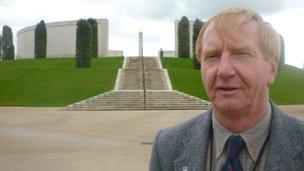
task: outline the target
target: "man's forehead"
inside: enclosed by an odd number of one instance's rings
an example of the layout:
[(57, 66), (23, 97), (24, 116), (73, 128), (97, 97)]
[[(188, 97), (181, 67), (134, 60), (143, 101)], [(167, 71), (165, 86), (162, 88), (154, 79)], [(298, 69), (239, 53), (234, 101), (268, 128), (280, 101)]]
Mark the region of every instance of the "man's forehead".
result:
[(221, 36), (219, 32), (216, 30), (213, 22), (211, 22), (207, 27), (204, 32), (202, 39), (202, 42), (203, 44), (207, 43), (211, 43), (217, 41), (219, 41)]
[(203, 44), (209, 41), (216, 41), (216, 39), (229, 39), (235, 41), (246, 39), (247, 36), (252, 35), (256, 35), (257, 37), (255, 38), (258, 38), (260, 33), (258, 25), (256, 21), (252, 20), (242, 24), (237, 28), (230, 28), (228, 27), (233, 27), (231, 24), (225, 24), (221, 26), (213, 21), (209, 24), (205, 30), (202, 38), (202, 42)]

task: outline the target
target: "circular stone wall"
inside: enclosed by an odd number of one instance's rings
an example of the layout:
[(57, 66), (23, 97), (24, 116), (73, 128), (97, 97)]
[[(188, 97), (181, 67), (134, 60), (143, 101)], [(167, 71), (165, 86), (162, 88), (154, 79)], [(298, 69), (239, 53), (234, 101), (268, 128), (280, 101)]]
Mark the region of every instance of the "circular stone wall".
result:
[[(73, 21), (66, 21), (58, 22), (46, 23), (47, 35), (47, 57), (75, 57), (76, 41), (76, 27), (77, 20)], [(34, 40), (35, 26), (30, 26), (17, 31), (17, 52), (16, 57), (17, 59), (30, 58), (34, 58)], [(98, 27), (98, 56), (108, 56), (108, 19), (97, 19)]]

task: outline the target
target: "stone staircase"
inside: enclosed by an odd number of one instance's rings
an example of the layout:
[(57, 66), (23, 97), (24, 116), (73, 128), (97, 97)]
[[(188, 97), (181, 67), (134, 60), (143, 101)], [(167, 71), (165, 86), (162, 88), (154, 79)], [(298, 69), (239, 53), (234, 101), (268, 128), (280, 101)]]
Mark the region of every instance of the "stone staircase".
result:
[[(105, 110), (144, 110), (144, 104), (143, 91), (111, 91), (106, 93), (102, 94), (96, 96), (71, 105), (65, 108), (68, 110), (81, 110), (79, 111), (86, 110), (94, 111)], [(160, 91), (162, 90), (151, 91), (147, 91), (146, 109), (149, 110), (202, 110), (206, 109), (210, 107), (209, 103), (198, 98), (176, 91)]]
[[(119, 74), (117, 75), (120, 75), (116, 90), (143, 90), (142, 62), (141, 58), (135, 57), (130, 57), (125, 60), (123, 68), (119, 70)], [(160, 62), (157, 57), (145, 57), (144, 61), (145, 77), (145, 86), (147, 90), (167, 90), (172, 89), (169, 84), (167, 79), (166, 81), (165, 77), (166, 79), (166, 70), (162, 69)]]
[(168, 76), (167, 70), (162, 68), (159, 58), (155, 57), (145, 57), (144, 61), (146, 89), (146, 109), (144, 102), (144, 92), (142, 89), (142, 82), (143, 78), (142, 76), (141, 59), (137, 57), (127, 57), (124, 61), (123, 68), (118, 71), (118, 73), (114, 90), (107, 92), (65, 107), (64, 110), (74, 110), (79, 111), (87, 110), (91, 111), (112, 110), (188, 110), (202, 110), (210, 108), (210, 103), (201, 99), (197, 98), (175, 90), (173, 90)]

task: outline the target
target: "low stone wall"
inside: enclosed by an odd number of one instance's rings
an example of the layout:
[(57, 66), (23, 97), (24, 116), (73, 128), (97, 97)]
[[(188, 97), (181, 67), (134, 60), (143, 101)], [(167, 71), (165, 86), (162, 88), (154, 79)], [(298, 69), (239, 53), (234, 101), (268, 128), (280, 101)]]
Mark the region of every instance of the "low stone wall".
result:
[(108, 52), (108, 56), (123, 56), (123, 51), (121, 50), (109, 50)]
[(173, 50), (164, 50), (166, 51), (162, 51), (164, 52), (163, 55), (165, 57), (177, 57), (175, 55), (175, 51)]

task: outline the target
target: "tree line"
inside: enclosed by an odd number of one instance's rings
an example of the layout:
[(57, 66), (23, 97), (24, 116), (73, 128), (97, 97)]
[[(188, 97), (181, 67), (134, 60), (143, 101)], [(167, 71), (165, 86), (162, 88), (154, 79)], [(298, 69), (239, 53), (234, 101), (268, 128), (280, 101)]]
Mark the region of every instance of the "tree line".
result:
[[(97, 19), (90, 18), (86, 20), (82, 19), (78, 20), (77, 24), (76, 35), (76, 52), (75, 59), (76, 67), (85, 68), (90, 67), (90, 59), (98, 57), (98, 28)], [(46, 58), (47, 54), (47, 31), (46, 26), (44, 20), (42, 20), (36, 24), (34, 36), (34, 59), (41, 59)], [(0, 53), (1, 57), (0, 59), (5, 60), (11, 60), (15, 59), (15, 48), (13, 42), (13, 37), (12, 30), (9, 26), (5, 25), (2, 30), (2, 37), (0, 34)]]
[[(78, 20), (77, 24), (76, 35), (76, 46), (75, 61), (76, 67), (83, 68), (90, 67), (91, 63), (91, 58), (96, 58), (98, 55), (98, 25), (96, 19), (90, 18), (86, 20), (82, 19)], [(190, 42), (189, 21), (187, 17), (183, 16), (178, 24), (178, 57), (183, 58), (190, 58)], [(47, 52), (47, 31), (45, 23), (42, 19), (35, 27), (34, 54), (35, 58), (46, 58)], [(13, 60), (15, 55), (15, 48), (13, 44), (13, 37), (12, 30), (9, 26), (5, 25), (2, 30), (2, 37), (0, 34), (0, 59), (5, 60)], [(197, 19), (193, 23), (192, 38), (193, 69), (200, 69), (200, 62), (196, 59), (195, 52), (195, 46), (198, 35), (204, 23), (201, 20)], [(281, 42), (280, 69), (285, 62), (285, 58), (284, 39), (280, 34)]]
[[(91, 65), (91, 58), (96, 58), (98, 55), (98, 29), (97, 20), (92, 18), (90, 18), (86, 20), (85, 19), (81, 19), (77, 21), (76, 36), (76, 45), (75, 64), (77, 68), (89, 68)], [(45, 24), (43, 20), (41, 20), (41, 22), (36, 25), (35, 34), (35, 58), (46, 58), (47, 36)]]
[[(0, 49), (1, 59), (4, 60), (14, 60), (15, 58), (15, 48), (13, 42), (13, 36), (11, 27), (4, 25), (2, 31), (2, 36), (0, 36)], [(43, 20), (35, 26), (35, 45), (34, 50), (35, 58), (45, 58), (46, 56), (46, 30), (44, 21)]]
[[(190, 31), (189, 29), (190, 27), (188, 18), (185, 16), (183, 16), (179, 22), (178, 25), (178, 57), (183, 58), (190, 58)], [(204, 23), (201, 20), (197, 19), (194, 21), (192, 33), (192, 51), (193, 57), (192, 55), (193, 61), (193, 68), (196, 69), (200, 69), (200, 62), (196, 59), (195, 52), (195, 46), (198, 35)]]
[[(86, 20), (85, 19), (81, 19), (77, 21), (76, 36), (76, 47), (75, 60), (75, 64), (77, 68), (89, 68), (91, 65), (91, 58), (94, 58), (98, 57), (98, 27), (97, 20), (92, 18), (90, 18)], [(46, 58), (47, 40), (47, 35), (45, 23), (42, 19), (42, 21), (36, 25), (35, 34), (35, 58)]]

